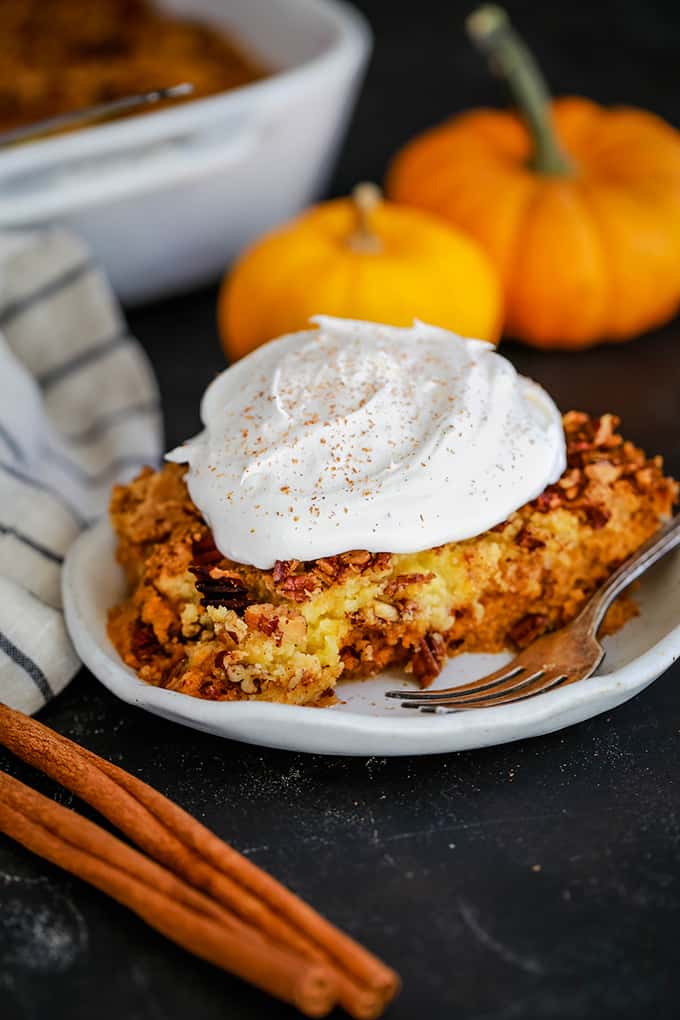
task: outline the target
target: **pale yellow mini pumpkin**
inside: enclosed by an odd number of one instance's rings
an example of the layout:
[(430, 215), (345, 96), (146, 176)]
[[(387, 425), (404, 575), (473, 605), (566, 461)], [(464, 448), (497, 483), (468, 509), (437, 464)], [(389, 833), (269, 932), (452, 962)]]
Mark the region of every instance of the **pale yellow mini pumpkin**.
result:
[(473, 337), (497, 341), (502, 321), (500, 286), (493, 265), (477, 243), (425, 212), (384, 201), (375, 185), (358, 185), (351, 199), (332, 200), (311, 209), (286, 226), (265, 236), (243, 255), (226, 278), (219, 299), (218, 316), (221, 336), (228, 355), (233, 361), (275, 336), (309, 327), (310, 315), (323, 314), (369, 320), (407, 327), (416, 318)]

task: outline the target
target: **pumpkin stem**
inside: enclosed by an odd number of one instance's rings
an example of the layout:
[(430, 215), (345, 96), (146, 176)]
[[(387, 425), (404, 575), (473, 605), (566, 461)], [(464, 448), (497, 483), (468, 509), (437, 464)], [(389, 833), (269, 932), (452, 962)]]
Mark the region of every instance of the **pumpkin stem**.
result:
[(513, 27), (505, 11), (500, 7), (490, 4), (479, 8), (467, 18), (466, 25), (469, 36), (482, 53), (489, 58), (492, 70), (506, 80), (533, 140), (533, 152), (530, 162), (531, 168), (540, 173), (550, 175), (566, 175), (573, 172), (573, 167), (563, 152), (557, 139), (551, 115), (550, 96), (542, 74), (533, 56)]
[(353, 188), (352, 197), (356, 214), (355, 229), (348, 239), (348, 245), (354, 250), (359, 252), (376, 254), (382, 250), (382, 243), (374, 231), (371, 223), (373, 211), (382, 200), (382, 193), (378, 186), (370, 182), (362, 182)]

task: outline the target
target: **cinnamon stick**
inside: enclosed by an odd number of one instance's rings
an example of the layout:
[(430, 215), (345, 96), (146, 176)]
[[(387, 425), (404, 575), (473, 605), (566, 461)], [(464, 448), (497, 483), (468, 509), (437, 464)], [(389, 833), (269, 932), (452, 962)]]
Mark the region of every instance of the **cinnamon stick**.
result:
[(318, 913), (266, 873), (215, 836), (191, 816), (148, 785), (32, 719), (0, 705), (0, 742), (26, 761), (52, 777), (85, 800), (127, 834), (141, 848), (196, 887), (203, 890), (283, 946), (333, 967), (342, 1005), (359, 1020), (374, 1020), (399, 989), (399, 977), (377, 958), (321, 917)]
[(86, 750), (32, 719), (0, 705), (0, 742), (23, 760), (44, 772), (98, 810), (147, 853), (178, 874), (191, 877), (191, 882), (236, 912), (243, 920), (262, 928), (278, 941), (287, 942), (293, 949), (301, 949), (304, 945), (295, 932), (289, 933), (278, 917), (251, 894), (213, 872), (197, 855), (192, 853), (143, 806), (104, 773), (100, 766), (104, 761), (94, 756), (89, 761)]
[(0, 772), (0, 830), (35, 853), (93, 885), (132, 910), (152, 927), (192, 953), (244, 979), (272, 995), (295, 1006), (309, 1018), (328, 1015), (336, 999), (337, 991), (331, 971), (319, 964), (304, 960), (266, 942), (242, 924), (223, 918), (221, 908), (210, 910), (210, 901), (146, 858), (92, 823)]
[[(142, 781), (89, 751), (84, 750), (85, 757), (95, 764), (149, 810), (156, 818), (186, 846), (208, 861), (223, 874), (236, 880), (267, 903), (307, 936), (316, 945), (324, 950), (358, 980), (377, 990), (395, 993), (399, 986), (398, 975), (367, 950), (341, 931), (275, 879), (220, 839), (210, 830), (176, 804)], [(2, 731), (0, 721), (0, 740)]]
[(15, 811), (21, 812), (65, 842), (108, 863), (189, 908), (206, 915), (234, 930), (250, 930), (222, 906), (178, 878), (174, 874), (89, 820), (41, 795), (16, 779), (0, 770), (0, 800)]

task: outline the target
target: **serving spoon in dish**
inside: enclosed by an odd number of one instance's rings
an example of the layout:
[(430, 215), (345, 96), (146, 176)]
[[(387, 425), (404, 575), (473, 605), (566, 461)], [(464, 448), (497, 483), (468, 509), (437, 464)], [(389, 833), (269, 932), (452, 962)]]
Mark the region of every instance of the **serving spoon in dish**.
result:
[(128, 113), (141, 107), (167, 100), (176, 99), (190, 95), (194, 89), (193, 83), (183, 82), (178, 84), (131, 95), (72, 111), (13, 129), (0, 134), (0, 149), (35, 140), (59, 131), (83, 125), (93, 121), (108, 119)]
[(573, 683), (591, 676), (602, 662), (605, 652), (597, 637), (598, 629), (611, 603), (630, 584), (651, 566), (680, 543), (680, 514), (666, 523), (626, 560), (622, 563), (590, 599), (577, 617), (563, 628), (540, 637), (502, 668), (477, 680), (460, 686), (428, 691), (387, 691), (386, 697), (401, 700), (403, 708), (415, 708), (426, 712), (457, 711), (492, 707), (526, 699), (551, 689)]

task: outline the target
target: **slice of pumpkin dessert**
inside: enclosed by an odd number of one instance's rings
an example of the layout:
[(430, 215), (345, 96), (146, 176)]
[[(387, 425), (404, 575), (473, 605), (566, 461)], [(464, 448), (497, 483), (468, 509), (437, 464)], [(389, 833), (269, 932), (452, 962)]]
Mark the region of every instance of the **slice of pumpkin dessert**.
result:
[[(131, 484), (115, 487), (110, 510), (130, 593), (111, 613), (108, 633), (125, 662), (149, 683), (213, 700), (261, 699), (303, 705), (330, 705), (337, 681), (371, 676), (389, 665), (400, 665), (424, 686), (435, 678), (448, 656), (464, 651), (495, 651), (523, 644), (572, 618), (595, 588), (670, 515), (678, 486), (663, 474), (660, 457), (651, 460), (619, 435), (617, 418), (570, 413), (562, 418), (547, 394), (481, 341), (467, 340), (422, 323), (409, 330), (319, 317), (318, 328), (272, 342), (224, 372), (209, 387), (202, 402), (203, 433), (171, 452), (162, 471), (144, 470)], [(619, 626), (635, 608), (626, 598), (611, 609), (607, 627)]]

